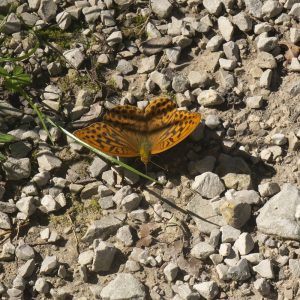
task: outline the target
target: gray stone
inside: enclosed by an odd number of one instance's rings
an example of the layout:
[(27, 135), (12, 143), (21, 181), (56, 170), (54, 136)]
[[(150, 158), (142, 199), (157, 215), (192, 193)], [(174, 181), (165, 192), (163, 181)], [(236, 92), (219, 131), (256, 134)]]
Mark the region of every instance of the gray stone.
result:
[(141, 200), (141, 196), (136, 193), (132, 193), (124, 197), (121, 202), (120, 205), (124, 210), (129, 212), (136, 209), (139, 205)]
[(215, 248), (217, 248), (219, 246), (221, 235), (221, 233), (219, 229), (216, 228), (212, 230), (210, 234), (209, 240), (209, 244), (213, 246)]
[(206, 87), (209, 83), (210, 81), (210, 77), (208, 73), (204, 70), (202, 71), (190, 71), (188, 74), (188, 78), (191, 88), (198, 88), (198, 87), (202, 88)]
[(172, 87), (176, 93), (182, 93), (187, 90), (189, 86), (189, 82), (187, 77), (181, 74), (175, 75), (172, 81)]
[(18, 275), (24, 278), (29, 278), (33, 273), (36, 267), (35, 260), (33, 259), (29, 259), (27, 262), (18, 268)]
[(88, 251), (81, 252), (78, 257), (78, 263), (81, 265), (88, 265), (92, 263), (94, 255), (94, 251), (92, 250), (86, 250)]
[[(13, 261), (15, 258), (15, 246), (9, 241), (8, 241), (4, 243), (2, 247), (2, 251), (0, 257), (0, 261)], [(0, 225), (2, 226), (2, 224)], [(0, 227), (2, 228), (4, 227)]]
[(62, 95), (62, 93), (59, 87), (55, 85), (50, 84), (45, 87), (45, 92), (43, 94), (44, 99), (49, 100), (59, 100)]
[(266, 183), (258, 185), (258, 190), (261, 196), (264, 197), (269, 197), (274, 195), (280, 192), (280, 188), (278, 184), (274, 182), (270, 182)]
[(272, 136), (272, 140), (275, 145), (277, 145), (281, 146), (286, 144), (288, 140), (284, 134), (282, 133), (277, 133)]
[(263, 255), (260, 253), (251, 253), (247, 255), (243, 255), (242, 258), (244, 258), (253, 265), (256, 265), (263, 260)]
[[(16, 205), (13, 203), (6, 202), (0, 201), (0, 212), (9, 214), (13, 213), (17, 211)], [(1, 191), (1, 187), (0, 189)]]
[(70, 27), (72, 19), (71, 15), (67, 12), (66, 11), (62, 11), (62, 12), (56, 15), (56, 21), (58, 25), (62, 30), (66, 30)]
[(179, 60), (181, 52), (181, 47), (175, 46), (176, 47), (167, 48), (165, 51), (167, 57), (169, 61), (175, 64), (177, 64)]
[(224, 98), (220, 96), (216, 90), (210, 89), (208, 90), (204, 90), (200, 92), (197, 98), (197, 100), (199, 104), (204, 106), (205, 107), (209, 107), (219, 105), (225, 102)]
[(268, 281), (264, 278), (258, 278), (253, 284), (254, 287), (262, 296), (267, 297), (269, 296), (271, 291), (271, 287)]
[(134, 241), (133, 242), (133, 237), (130, 226), (129, 225), (125, 225), (118, 229), (116, 236), (118, 240), (119, 240), (127, 247), (132, 246)]
[(231, 278), (227, 275), (229, 267), (227, 265), (223, 264), (218, 264), (216, 267), (216, 271), (220, 280), (228, 280)]
[(248, 15), (243, 12), (241, 12), (236, 15), (233, 16), (233, 22), (240, 30), (244, 32), (248, 32), (252, 30), (252, 26), (253, 24), (252, 20), (249, 15)]
[(167, 0), (151, 0), (150, 3), (151, 3), (151, 7), (154, 13), (159, 17), (163, 19), (167, 18), (171, 14), (173, 7), (171, 3)]
[(221, 122), (218, 116), (216, 115), (207, 115), (205, 119), (205, 125), (209, 128), (213, 130), (217, 128), (221, 123)]
[(262, 108), (263, 102), (263, 97), (261, 96), (252, 96), (247, 98), (246, 97), (245, 102), (247, 106), (248, 107), (252, 109), (258, 109)]
[(37, 158), (38, 164), (40, 169), (46, 171), (51, 171), (62, 166), (62, 161), (51, 152), (47, 150), (46, 150), (38, 153)]
[(283, 9), (282, 5), (277, 1), (273, 0), (267, 0), (264, 4), (263, 3), (262, 10), (263, 15), (268, 16), (266, 17), (271, 18), (275, 17), (281, 13)]
[(220, 35), (216, 35), (214, 36), (210, 39), (206, 45), (206, 49), (212, 51), (212, 52), (217, 51), (218, 51), (224, 40)]
[(180, 20), (172, 16), (171, 18), (171, 22), (167, 24), (167, 34), (171, 36), (177, 36), (181, 35), (181, 33), (183, 26), (183, 20)]
[(244, 3), (245, 1), (246, 8), (249, 13), (255, 17), (260, 19), (262, 16), (262, 2), (259, 0), (245, 0)]
[(30, 246), (27, 244), (22, 244), (18, 246), (17, 245), (15, 252), (17, 258), (21, 260), (28, 261), (26, 260), (34, 259), (35, 255), (34, 249)]
[(191, 252), (190, 251), (191, 255), (192, 256), (199, 259), (204, 260), (209, 257), (209, 256), (215, 252), (214, 246), (213, 248), (210, 244), (209, 244), (205, 242), (200, 242), (198, 243), (192, 247)]
[(232, 41), (230, 41), (223, 44), (223, 50), (227, 59), (238, 61), (240, 60), (240, 52), (238, 47), (236, 43)]
[(222, 13), (223, 4), (221, 0), (203, 0), (203, 5), (207, 10), (210, 14), (212, 14), (216, 16), (220, 15), (221, 11)]
[(45, 294), (49, 293), (50, 287), (49, 283), (43, 278), (41, 277), (37, 279), (34, 285), (34, 289), (39, 293), (41, 294)]
[(296, 28), (290, 28), (290, 38), (291, 42), (295, 44), (299, 42), (300, 40), (300, 29)]
[(140, 74), (149, 73), (155, 70), (157, 60), (157, 56), (155, 55), (151, 55), (153, 56), (145, 57), (139, 60), (139, 66), (137, 72), (138, 73)]
[[(283, 238), (290, 239), (300, 240), (300, 228), (298, 224), (297, 219), (295, 219), (295, 215), (297, 211), (300, 204), (300, 193), (298, 189), (294, 186), (290, 184), (284, 184), (281, 191), (270, 199), (260, 210), (260, 213), (256, 220), (258, 229), (264, 233), (269, 234), (273, 234)], [(289, 205), (286, 205), (286, 199), (289, 199)]]
[(146, 300), (146, 293), (145, 288), (142, 283), (133, 276), (133, 275), (125, 273), (119, 273), (114, 280), (113, 280), (102, 289), (101, 294), (102, 299), (121, 299), (128, 300), (132, 299), (141, 300)]
[(57, 268), (58, 270), (59, 263), (56, 256), (46, 256), (42, 262), (41, 265), (40, 270), (40, 274), (43, 275), (49, 275), (55, 271)]
[(34, 10), (38, 10), (39, 6), (40, 6), (41, 0), (28, 0), (28, 4), (31, 9)]
[(132, 63), (124, 59), (120, 59), (118, 62), (116, 69), (119, 72), (123, 75), (127, 75), (133, 72), (134, 69)]
[(236, 60), (234, 60), (221, 58), (220, 57), (219, 62), (221, 68), (226, 70), (233, 71), (236, 67), (237, 65)]
[(55, 18), (56, 17), (57, 7), (56, 3), (52, 0), (41, 0), (41, 2), (38, 11), (39, 16), (46, 22), (48, 22)]
[(41, 200), (41, 205), (45, 208), (46, 212), (53, 212), (59, 209), (60, 208), (58, 204), (55, 200), (51, 195), (45, 195)]
[(16, 206), (20, 212), (24, 213), (27, 217), (28, 217), (34, 213), (36, 209), (36, 207), (34, 203), (35, 202), (33, 197), (31, 196), (27, 196), (29, 197), (24, 197), (17, 201)]
[(253, 250), (254, 246), (254, 242), (252, 236), (248, 233), (244, 232), (246, 233), (242, 233), (239, 237), (235, 242), (233, 247), (238, 251), (240, 255), (246, 255), (250, 253)]
[(123, 39), (122, 32), (120, 31), (115, 31), (109, 35), (106, 40), (109, 46), (113, 46), (121, 43)]
[(84, 7), (82, 10), (82, 12), (85, 18), (86, 22), (90, 24), (94, 24), (100, 17), (101, 13), (101, 8), (98, 6), (93, 6), (89, 7)]
[(229, 277), (236, 281), (245, 281), (251, 277), (251, 274), (248, 263), (246, 259), (241, 259), (236, 265), (236, 266), (229, 267), (227, 274)]
[(264, 71), (260, 78), (260, 87), (262, 87), (268, 89), (270, 88), (272, 77), (272, 70), (270, 69), (268, 69)]
[(21, 22), (15, 13), (10, 13), (7, 17), (7, 18), (4, 23), (3, 26), (2, 30), (4, 33), (9, 35), (18, 32), (20, 32), (21, 28)]
[(195, 190), (201, 194), (201, 196), (208, 198), (213, 198), (220, 195), (225, 189), (225, 188), (219, 177), (215, 174), (211, 172), (207, 172), (202, 174), (195, 177), (195, 180), (191, 186), (193, 190)]
[(230, 255), (232, 251), (232, 247), (230, 243), (222, 243), (219, 248), (219, 254), (223, 256), (224, 257), (226, 257)]
[(172, 262), (168, 263), (167, 265), (164, 269), (164, 274), (166, 278), (169, 282), (171, 282), (175, 279), (177, 275), (179, 270), (178, 265)]
[(257, 56), (256, 61), (255, 59), (255, 64), (259, 67), (263, 69), (273, 69), (277, 68), (277, 64), (275, 59), (271, 53), (261, 51)]
[(99, 220), (94, 221), (88, 228), (86, 233), (85, 234), (82, 239), (83, 242), (87, 242), (90, 243), (94, 241), (92, 240), (99, 238), (103, 239), (107, 239), (110, 235), (115, 234), (119, 228), (123, 225), (124, 220), (126, 216), (123, 214), (114, 214), (116, 215), (112, 215), (104, 216)]
[(223, 16), (222, 16), (218, 18), (218, 27), (220, 32), (223, 37), (227, 42), (231, 40), (232, 37), (234, 32), (234, 28), (232, 24), (229, 20), (229, 19)]
[(261, 277), (271, 279), (275, 278), (274, 277), (274, 273), (272, 264), (270, 260), (268, 259), (264, 259), (257, 265), (253, 267), (253, 270), (258, 273)]
[(114, 10), (102, 10), (100, 14), (101, 20), (104, 26), (110, 27), (111, 26), (115, 26), (116, 24), (116, 22), (114, 16)]
[(29, 142), (23, 141), (18, 141), (18, 142), (11, 144), (9, 148), (10, 148), (11, 152), (11, 156), (15, 158), (22, 158), (27, 157), (27, 156), (30, 152), (32, 150), (32, 146)]
[(117, 250), (112, 244), (102, 241), (100, 241), (96, 248), (94, 250), (94, 255), (92, 265), (92, 271), (96, 272), (109, 271), (111, 267), (113, 261)]
[(289, 66), (288, 67), (289, 71), (296, 72), (300, 72), (300, 64), (299, 60), (295, 57), (294, 56), (291, 60), (291, 62)]
[(157, 71), (155, 71), (150, 74), (150, 78), (155, 84), (159, 86), (159, 88), (163, 91), (165, 91), (170, 87), (171, 83), (170, 79), (165, 75)]
[(31, 173), (31, 164), (29, 158), (25, 158), (17, 159), (10, 157), (8, 157), (5, 162), (3, 162), (2, 166), (4, 173), (5, 171), (6, 179), (9, 180), (18, 180), (25, 179), (29, 177)]
[(251, 205), (253, 204), (258, 205), (260, 204), (260, 197), (258, 193), (256, 191), (252, 190), (243, 190), (237, 191), (231, 190), (227, 192), (226, 191), (225, 196), (226, 200), (230, 201), (235, 200), (236, 202), (243, 203), (247, 203)]
[(261, 22), (263, 23), (259, 23), (254, 26), (254, 33), (258, 35), (262, 33), (265, 33), (271, 31), (273, 28), (274, 27), (267, 22)]
[(241, 231), (229, 225), (224, 225), (226, 226), (222, 226), (220, 229), (222, 233), (222, 243), (232, 243), (236, 241), (239, 237), (241, 233)]
[(210, 299), (208, 300), (215, 299), (219, 293), (219, 289), (218, 284), (214, 281), (205, 281), (207, 282), (202, 282), (194, 285), (193, 288), (198, 291), (201, 296), (205, 299)]
[(290, 259), (288, 260), (289, 264), (289, 268), (291, 273), (293, 277), (298, 278), (299, 278), (300, 274), (300, 264), (298, 259)]
[(89, 167), (89, 172), (92, 178), (93, 177), (97, 177), (101, 175), (102, 173), (108, 169), (108, 165), (106, 161), (102, 160), (100, 157), (96, 156), (93, 160), (91, 165)]
[(63, 55), (69, 64), (76, 69), (80, 68), (80, 67), (83, 63), (85, 59), (85, 57), (81, 50), (79, 48), (75, 48), (63, 52)]
[(257, 47), (259, 51), (263, 51), (268, 52), (272, 51), (277, 45), (278, 43), (278, 38), (276, 37), (259, 37), (258, 41), (257, 42)]

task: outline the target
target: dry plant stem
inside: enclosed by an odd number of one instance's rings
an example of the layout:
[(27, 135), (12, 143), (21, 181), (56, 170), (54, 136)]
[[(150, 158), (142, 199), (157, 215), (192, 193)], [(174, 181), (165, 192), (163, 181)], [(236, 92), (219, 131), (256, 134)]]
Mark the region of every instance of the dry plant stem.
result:
[(76, 242), (76, 249), (78, 256), (80, 252), (79, 249), (80, 251), (79, 246), (79, 241), (75, 231), (75, 226), (73, 221), (69, 213), (67, 211), (67, 216), (70, 221), (73, 234), (75, 238)]

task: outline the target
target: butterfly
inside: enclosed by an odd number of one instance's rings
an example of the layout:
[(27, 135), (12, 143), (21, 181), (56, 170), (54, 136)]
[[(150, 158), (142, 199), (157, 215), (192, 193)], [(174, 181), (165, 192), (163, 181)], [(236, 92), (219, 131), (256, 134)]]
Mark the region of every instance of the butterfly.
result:
[(143, 110), (130, 105), (116, 106), (105, 114), (102, 121), (93, 124), (85, 128), (74, 131), (74, 135), (81, 140), (105, 153), (113, 156), (126, 157), (139, 157), (146, 166), (149, 161), (151, 155), (160, 153), (174, 146), (180, 142), (193, 132), (201, 120), (201, 113), (178, 110), (175, 103), (167, 97), (158, 97), (149, 103), (147, 107)]

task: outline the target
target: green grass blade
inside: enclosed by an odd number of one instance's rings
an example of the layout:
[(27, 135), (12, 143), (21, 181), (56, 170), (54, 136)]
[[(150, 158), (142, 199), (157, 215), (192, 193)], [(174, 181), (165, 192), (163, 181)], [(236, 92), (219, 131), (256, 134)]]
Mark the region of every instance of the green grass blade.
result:
[(82, 145), (95, 153), (100, 156), (106, 159), (112, 163), (117, 164), (129, 171), (134, 173), (146, 179), (161, 185), (161, 183), (153, 178), (143, 173), (128, 165), (123, 162), (116, 159), (108, 155), (93, 147), (79, 139), (75, 136), (62, 127), (56, 124), (51, 120), (48, 117), (48, 122), (54, 126), (58, 128), (68, 136), (70, 137)]
[(15, 137), (9, 134), (4, 134), (0, 133), (0, 143), (4, 143), (11, 142), (15, 140)]

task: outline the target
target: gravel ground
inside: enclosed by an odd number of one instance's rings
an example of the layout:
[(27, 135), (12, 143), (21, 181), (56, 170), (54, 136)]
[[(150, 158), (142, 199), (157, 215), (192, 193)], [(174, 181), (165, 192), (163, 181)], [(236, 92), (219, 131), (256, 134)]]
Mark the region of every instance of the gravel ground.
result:
[[(200, 112), (204, 120), (186, 141), (151, 159), (156, 164), (149, 164), (147, 173), (165, 185), (159, 186), (110, 164), (68, 138), (57, 128), (50, 128), (53, 145), (27, 101), (17, 93), (13, 93), (3, 86), (0, 90), (0, 131), (16, 136), (15, 142), (0, 145), (0, 151), (7, 159), (0, 163), (0, 294), (3, 299), (103, 299), (107, 300), (146, 299), (299, 299), (300, 258), (300, 55), (300, 0), (152, 0), (148, 1), (118, 0), (0, 0), (0, 13), (3, 18), (0, 36), (0, 57), (21, 57), (32, 51), (32, 55), (16, 62), (0, 62), (0, 66), (10, 73), (18, 64), (32, 77), (32, 84), (25, 89), (44, 114), (71, 132), (101, 119), (103, 113), (118, 104), (129, 104), (144, 108), (152, 98), (165, 94), (175, 101), (180, 109)], [(126, 159), (127, 163), (143, 172), (145, 168), (139, 159)]]

